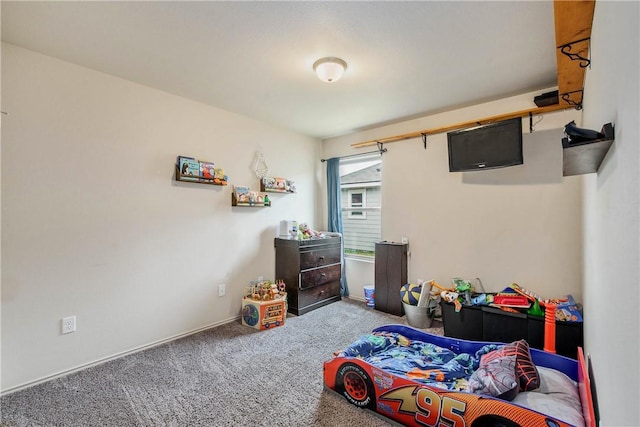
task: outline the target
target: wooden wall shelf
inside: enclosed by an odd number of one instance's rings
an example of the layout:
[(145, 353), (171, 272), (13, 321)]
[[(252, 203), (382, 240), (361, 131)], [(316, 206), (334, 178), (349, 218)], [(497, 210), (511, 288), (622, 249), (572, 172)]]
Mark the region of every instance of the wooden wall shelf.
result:
[(175, 165), (175, 180), (182, 182), (187, 182), (199, 184), (215, 185), (226, 186), (228, 181), (217, 178), (210, 178), (196, 177), (189, 175), (182, 175), (177, 165)]
[(601, 132), (605, 137), (600, 139), (570, 144), (567, 137), (562, 139), (563, 151), (563, 176), (571, 176), (592, 173), (596, 173), (610, 148), (614, 140), (614, 129), (611, 123), (604, 125)]
[(278, 178), (265, 177), (260, 180), (260, 191), (263, 192), (279, 193), (288, 194), (292, 194), (296, 192), (295, 187), (293, 181), (278, 177)]
[(264, 202), (256, 202), (252, 203), (248, 202), (238, 202), (235, 194), (233, 193), (231, 194), (232, 198), (232, 206), (243, 207), (271, 207), (271, 202), (272, 201), (268, 200)]

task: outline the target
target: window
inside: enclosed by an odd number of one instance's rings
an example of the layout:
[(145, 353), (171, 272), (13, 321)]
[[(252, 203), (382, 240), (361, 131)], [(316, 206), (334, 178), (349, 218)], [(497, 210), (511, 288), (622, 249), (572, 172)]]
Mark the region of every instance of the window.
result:
[(355, 190), (348, 190), (348, 218), (355, 219), (366, 219), (366, 212), (362, 210), (354, 210), (354, 208), (362, 208), (366, 207), (366, 189), (359, 189)]
[(374, 257), (375, 243), (381, 240), (381, 181), (382, 165), (380, 155), (377, 153), (372, 155), (341, 159), (340, 164), (341, 193), (342, 215), (345, 255), (351, 257)]

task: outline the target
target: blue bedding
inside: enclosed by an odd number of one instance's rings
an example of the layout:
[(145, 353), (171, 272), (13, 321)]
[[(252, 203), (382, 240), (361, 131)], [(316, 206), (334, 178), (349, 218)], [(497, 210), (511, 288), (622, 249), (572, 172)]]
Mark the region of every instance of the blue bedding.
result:
[(500, 347), (494, 344), (486, 344), (473, 354), (463, 353), (457, 354), (450, 350), (433, 344), (417, 340), (412, 340), (398, 333), (390, 332), (375, 332), (360, 338), (338, 354), (343, 356), (360, 358), (369, 363), (379, 368), (397, 375), (422, 383), (450, 390), (466, 390), (468, 386), (468, 379), (474, 371), (478, 368), (481, 356)]

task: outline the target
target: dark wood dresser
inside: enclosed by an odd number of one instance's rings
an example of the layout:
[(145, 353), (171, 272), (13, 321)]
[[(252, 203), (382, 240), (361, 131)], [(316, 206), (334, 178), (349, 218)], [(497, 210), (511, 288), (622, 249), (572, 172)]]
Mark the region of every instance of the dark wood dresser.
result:
[(340, 282), (342, 266), (341, 261), (341, 237), (328, 237), (322, 239), (296, 240), (275, 238), (276, 260), (275, 280), (284, 280), (288, 296), (288, 311), (296, 315), (301, 315), (307, 312), (341, 299), (340, 290)]

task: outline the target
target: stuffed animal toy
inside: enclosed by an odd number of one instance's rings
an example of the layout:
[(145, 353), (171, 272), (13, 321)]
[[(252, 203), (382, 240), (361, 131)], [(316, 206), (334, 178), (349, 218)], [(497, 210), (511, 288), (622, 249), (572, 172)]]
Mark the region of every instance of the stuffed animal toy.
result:
[(323, 237), (323, 233), (310, 229), (310, 227), (305, 223), (301, 223), (298, 227), (298, 239), (301, 240)]
[(457, 292), (446, 291), (442, 291), (441, 294), (442, 299), (443, 299), (447, 302), (452, 303), (457, 300), (457, 299), (459, 295)]
[(298, 234), (300, 239), (308, 239), (312, 237), (313, 236), (313, 232), (312, 231), (306, 223), (301, 223), (298, 228)]

